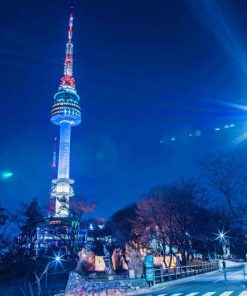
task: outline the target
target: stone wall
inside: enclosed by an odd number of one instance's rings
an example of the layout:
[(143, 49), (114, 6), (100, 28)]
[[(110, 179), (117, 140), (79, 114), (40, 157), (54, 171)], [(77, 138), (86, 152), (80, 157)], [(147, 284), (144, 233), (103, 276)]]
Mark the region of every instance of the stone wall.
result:
[(112, 280), (106, 279), (87, 279), (79, 274), (75, 272), (71, 272), (69, 278), (66, 288), (65, 292), (65, 296), (93, 296), (91, 295), (98, 296), (111, 296), (109, 295), (115, 296), (126, 295), (126, 292), (137, 289), (146, 287), (146, 279), (113, 279)]

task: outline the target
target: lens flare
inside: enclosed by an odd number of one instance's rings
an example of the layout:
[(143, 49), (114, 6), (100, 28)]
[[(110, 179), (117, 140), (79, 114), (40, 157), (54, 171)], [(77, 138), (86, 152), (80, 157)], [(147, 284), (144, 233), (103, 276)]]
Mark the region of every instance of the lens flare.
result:
[(1, 178), (2, 180), (6, 180), (12, 177), (13, 175), (13, 173), (9, 171), (3, 171), (1, 174)]

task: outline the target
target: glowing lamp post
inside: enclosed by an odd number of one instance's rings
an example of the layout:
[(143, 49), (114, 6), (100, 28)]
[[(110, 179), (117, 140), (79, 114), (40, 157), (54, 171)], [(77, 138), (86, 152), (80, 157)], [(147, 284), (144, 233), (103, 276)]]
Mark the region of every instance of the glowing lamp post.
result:
[[(42, 278), (45, 273), (45, 292), (46, 294), (44, 295), (49, 295), (47, 294), (48, 290), (48, 272), (51, 267), (58, 264), (61, 264), (62, 260), (63, 262), (62, 256), (58, 255), (54, 255), (56, 256), (51, 258), (54, 260), (49, 261), (47, 264), (45, 269), (41, 275), (40, 279)], [(41, 287), (40, 290), (41, 292)]]
[(61, 262), (61, 258), (62, 259), (60, 256), (56, 256), (55, 258), (55, 262), (58, 262), (56, 263)]
[(219, 240), (219, 241), (221, 244), (223, 252), (223, 259), (224, 259), (226, 255), (230, 255), (230, 251), (228, 249), (229, 245), (228, 247), (229, 242), (226, 235), (228, 233), (223, 231), (218, 231), (216, 239)]

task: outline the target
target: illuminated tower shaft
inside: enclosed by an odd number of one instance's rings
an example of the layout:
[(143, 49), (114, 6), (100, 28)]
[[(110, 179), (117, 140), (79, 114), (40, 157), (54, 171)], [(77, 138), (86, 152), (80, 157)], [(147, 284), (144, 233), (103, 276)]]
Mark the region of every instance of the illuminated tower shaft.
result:
[(71, 123), (68, 121), (62, 121), (60, 125), (60, 138), (59, 153), (58, 172), (58, 179), (62, 178), (67, 179), (69, 179), (70, 165), (70, 149), (71, 129)]
[[(55, 136), (53, 145), (53, 149), (52, 166), (51, 164), (52, 172), (52, 180), (56, 178), (57, 172), (57, 137), (56, 138)], [(51, 193), (48, 211), (48, 217), (53, 217), (55, 213), (55, 196), (53, 195), (54, 185), (55, 184), (52, 184), (51, 189)]]
[(75, 86), (75, 80), (73, 76), (73, 45), (72, 40), (73, 20), (73, 16), (71, 12), (69, 23), (68, 40), (66, 46), (66, 52), (64, 66), (64, 74), (61, 79), (61, 83), (57, 93), (55, 94), (51, 112), (51, 122), (56, 125), (60, 126), (59, 150), (58, 169), (57, 179), (53, 179), (53, 185), (52, 196), (56, 198), (55, 215), (57, 217), (68, 217), (69, 213), (69, 207), (70, 197), (74, 196), (72, 185), (74, 182), (70, 177), (70, 151), (71, 127), (79, 125), (81, 121), (81, 110), (79, 104), (80, 97), (78, 95)]

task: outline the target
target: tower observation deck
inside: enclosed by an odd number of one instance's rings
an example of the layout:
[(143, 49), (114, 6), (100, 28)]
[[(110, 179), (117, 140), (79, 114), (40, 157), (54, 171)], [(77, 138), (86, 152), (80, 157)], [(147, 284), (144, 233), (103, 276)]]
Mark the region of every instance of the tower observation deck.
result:
[(54, 101), (51, 110), (51, 122), (60, 127), (59, 147), (58, 166), (57, 179), (52, 180), (53, 184), (52, 196), (54, 196), (56, 201), (55, 204), (55, 217), (69, 217), (69, 203), (70, 199), (74, 194), (72, 186), (74, 180), (70, 179), (70, 150), (71, 128), (80, 124), (81, 120), (81, 111), (79, 103), (80, 98), (75, 87), (75, 80), (73, 76), (73, 44), (72, 40), (73, 28), (73, 13), (71, 12), (69, 20), (68, 40), (66, 46), (66, 51), (64, 65), (64, 71), (58, 91), (54, 96)]

